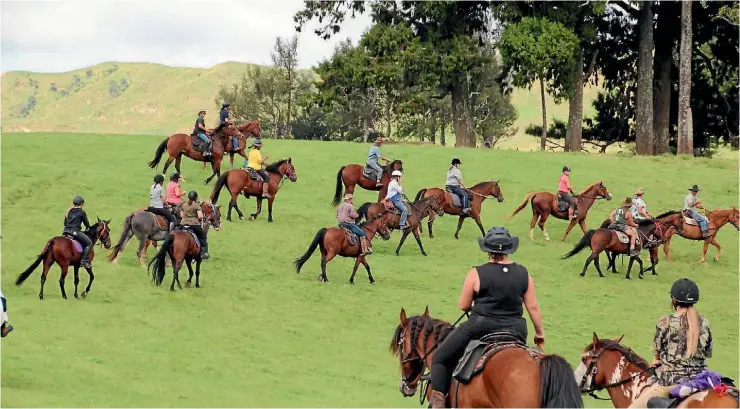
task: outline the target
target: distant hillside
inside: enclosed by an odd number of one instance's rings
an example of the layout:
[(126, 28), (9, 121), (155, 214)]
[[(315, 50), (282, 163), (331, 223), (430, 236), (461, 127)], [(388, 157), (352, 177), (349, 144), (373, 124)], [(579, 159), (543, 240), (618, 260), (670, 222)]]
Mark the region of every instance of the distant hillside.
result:
[[(204, 108), (211, 111), (206, 124), (213, 125), (218, 107), (214, 101), (219, 85), (235, 83), (247, 69), (248, 63), (226, 62), (209, 69), (173, 67), (147, 63), (105, 63), (66, 73), (50, 74), (16, 71), (2, 74), (2, 131), (53, 131), (107, 133), (146, 133), (169, 134), (177, 132), (189, 132), (198, 109)], [(534, 86), (531, 90), (519, 89), (514, 92), (513, 99), (519, 113), (517, 137), (503, 144), (528, 149), (537, 145), (536, 139), (523, 134), (527, 125), (541, 122), (539, 88)], [(548, 98), (548, 119), (557, 118), (567, 120), (567, 102), (557, 106)], [(591, 102), (596, 94), (596, 89), (586, 88), (585, 115), (592, 114)]]

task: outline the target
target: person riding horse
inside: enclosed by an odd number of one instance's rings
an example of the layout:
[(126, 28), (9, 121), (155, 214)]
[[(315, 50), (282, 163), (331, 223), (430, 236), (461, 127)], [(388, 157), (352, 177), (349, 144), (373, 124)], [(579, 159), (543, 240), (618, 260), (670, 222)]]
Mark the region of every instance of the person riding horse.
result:
[(356, 223), (359, 216), (354, 207), (353, 202), (354, 194), (348, 193), (343, 196), (344, 202), (338, 206), (336, 211), (339, 227), (344, 227), (350, 230), (360, 238), (361, 247), (361, 251), (360, 255), (372, 254), (373, 252), (370, 244), (365, 233)]
[(469, 319), (451, 332), (440, 345), (432, 360), (431, 375), (432, 391), (430, 397), (431, 408), (445, 408), (446, 398), (451, 384), (452, 370), (462, 356), (469, 342), (483, 337), (491, 333), (504, 330), (516, 332), (525, 344), (528, 335), (527, 324), (523, 316), (522, 303), (526, 308), (536, 331), (534, 339), (535, 344), (541, 347), (545, 342), (545, 338), (541, 314), (533, 280), (525, 267), (509, 259), (508, 255), (515, 253), (519, 244), (519, 238), (511, 235), (505, 227), (492, 227), (484, 237), (478, 239), (480, 249), (489, 255), (488, 263), (474, 267), (467, 274), (458, 303), (460, 309), (471, 314)]
[(192, 134), (198, 137), (202, 141), (206, 144), (206, 147), (203, 154), (205, 156), (211, 156), (211, 150), (212, 146), (211, 139), (207, 135), (207, 129), (205, 125), (204, 118), (206, 114), (206, 110), (203, 109), (198, 112), (198, 117), (196, 120)]
[(163, 175), (157, 174), (154, 178), (154, 183), (150, 189), (150, 201), (149, 206), (146, 210), (151, 213), (164, 217), (168, 222), (168, 235), (174, 231), (177, 222), (176, 218), (172, 212), (164, 207), (164, 190), (162, 186), (164, 179)]
[(633, 203), (631, 209), (630, 208), (634, 221), (639, 222), (645, 220), (650, 220), (654, 218), (647, 210), (646, 204), (643, 198), (644, 196), (644, 190), (640, 187), (635, 193), (633, 199)]
[(91, 265), (89, 259), (89, 253), (92, 248), (93, 243), (87, 235), (83, 233), (81, 227), (83, 224), (88, 230), (90, 226), (86, 213), (82, 208), (84, 205), (84, 199), (80, 196), (76, 196), (73, 200), (73, 207), (70, 208), (65, 215), (64, 221), (63, 234), (69, 234), (82, 245), (83, 249), (81, 257), (80, 265), (85, 268), (90, 269)]
[(404, 195), (401, 185), (402, 172), (395, 169), (392, 173), (385, 201), (390, 201), (396, 209), (400, 211), (401, 215), (399, 223), (399, 228), (403, 230), (409, 227), (407, 223), (408, 211), (403, 202), (402, 199)]
[(209, 258), (208, 250), (207, 235), (203, 229), (200, 221), (204, 219), (204, 215), (198, 202), (198, 194), (195, 190), (188, 193), (188, 201), (182, 204), (180, 209), (181, 217), (181, 225), (195, 233), (199, 240), (201, 245), (200, 252), (200, 258), (204, 260)]
[(635, 248), (635, 243), (637, 236), (637, 228), (638, 226), (634, 221), (630, 210), (633, 204), (632, 202), (632, 198), (626, 198), (620, 207), (611, 212), (610, 217), (611, 224), (607, 227), (610, 229), (619, 231), (624, 233), (629, 237), (630, 247), (630, 256), (636, 256), (640, 253)]
[(262, 187), (262, 196), (265, 198), (270, 198), (271, 196), (268, 192), (270, 177), (268, 173), (263, 169), (265, 161), (269, 158), (269, 155), (262, 156), (261, 149), (263, 145), (261, 138), (255, 138), (252, 144), (252, 148), (249, 153), (247, 161), (245, 161), (244, 166), (249, 170), (251, 169), (259, 175), (263, 182)]
[(382, 186), (381, 179), (383, 175), (383, 168), (378, 161), (382, 160), (386, 162), (390, 162), (390, 160), (383, 156), (380, 149), (384, 139), (380, 136), (378, 136), (375, 141), (373, 145), (369, 148), (367, 161), (366, 164), (367, 166), (375, 171), (376, 181), (376, 186)]
[(170, 180), (166, 188), (166, 203), (171, 206), (175, 209), (177, 209), (182, 205), (183, 201), (182, 197), (185, 196), (185, 192), (181, 189), (180, 185), (181, 175), (177, 172), (172, 172)]
[(462, 174), (459, 168), (461, 164), (460, 158), (453, 158), (450, 169), (448, 169), (446, 177), (446, 189), (460, 198), (461, 203), (463, 210), (463, 214), (466, 215), (469, 213), (470, 209), (468, 202), (468, 196), (466, 191), (467, 189), (464, 184)]
[(700, 190), (696, 184), (689, 188), (689, 194), (685, 197), (683, 209), (684, 214), (692, 218), (698, 222), (702, 233), (702, 238), (706, 238), (710, 236), (708, 229), (708, 221), (706, 217), (695, 210), (694, 208), (705, 209), (702, 203), (702, 200), (696, 198), (696, 196)]
[(686, 278), (681, 278), (672, 285), (670, 293), (674, 313), (662, 317), (657, 324), (652, 347), (654, 358), (650, 367), (657, 367), (656, 373), (657, 381), (654, 385), (640, 393), (638, 398), (628, 407), (633, 408), (646, 408), (649, 400), (654, 397), (668, 398), (672, 390), (683, 380), (691, 380), (707, 368), (706, 359), (711, 358), (713, 347), (713, 338), (709, 321), (698, 313), (694, 306), (699, 300), (699, 289), (696, 283)]
[[(226, 102), (222, 104), (220, 112), (220, 120), (219, 124), (215, 130), (214, 129), (214, 134), (220, 131), (226, 126), (232, 122), (230, 115), (231, 112), (230, 103)], [(238, 139), (235, 135), (232, 138), (232, 151), (236, 152), (238, 149)]]
[(564, 166), (562, 170), (562, 174), (559, 179), (558, 184), (558, 197), (569, 204), (568, 212), (570, 221), (577, 218), (577, 212), (576, 203), (571, 194), (575, 195), (574, 188), (571, 184), (569, 175), (570, 175), (571, 170), (568, 166)]

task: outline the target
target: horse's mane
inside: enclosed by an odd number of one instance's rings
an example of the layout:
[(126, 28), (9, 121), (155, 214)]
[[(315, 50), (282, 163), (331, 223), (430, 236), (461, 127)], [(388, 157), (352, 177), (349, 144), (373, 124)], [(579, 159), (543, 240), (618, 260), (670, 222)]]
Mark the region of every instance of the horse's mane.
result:
[(367, 219), (363, 222), (358, 224), (359, 227), (362, 227), (369, 223), (370, 223), (384, 216), (387, 212), (387, 210), (383, 210), (383, 211), (369, 219)]
[(642, 370), (647, 370), (649, 366), (648, 362), (633, 351), (631, 349), (624, 346), (613, 340), (603, 340), (599, 339), (599, 344), (607, 350), (611, 350), (619, 352), (631, 363), (635, 365)]
[[(436, 319), (423, 315), (419, 315), (408, 318), (407, 324), (410, 328), (411, 341), (411, 345), (416, 345), (419, 336), (422, 335), (422, 343), (425, 347), (430, 336), (433, 336), (435, 345), (443, 341), (446, 337), (454, 328), (450, 323), (442, 320)], [(404, 328), (399, 324), (396, 329), (390, 345), (390, 351), (394, 354), (398, 354), (400, 349), (398, 345)], [(424, 351), (424, 355), (428, 352)]]
[(579, 195), (583, 195), (586, 193), (595, 186), (603, 183), (604, 182), (600, 180), (590, 185), (581, 192), (580, 191)]
[(494, 181), (483, 181), (481, 182), (480, 182), (470, 188), (471, 190), (474, 189), (482, 187), (485, 185), (495, 183)]
[(279, 167), (288, 160), (286, 159), (281, 159), (267, 166), (265, 170), (272, 173), (279, 173)]
[(659, 219), (676, 214), (682, 213), (679, 211), (675, 210), (671, 210), (669, 211), (668, 211), (655, 217), (655, 219)]
[(640, 226), (645, 226), (643, 225), (653, 224), (655, 223), (654, 220), (648, 219), (644, 219), (640, 220), (636, 223)]
[(91, 226), (84, 231), (82, 232), (91, 238), (95, 235), (97, 234), (97, 229), (101, 223), (102, 222), (96, 222), (96, 223), (89, 225)]

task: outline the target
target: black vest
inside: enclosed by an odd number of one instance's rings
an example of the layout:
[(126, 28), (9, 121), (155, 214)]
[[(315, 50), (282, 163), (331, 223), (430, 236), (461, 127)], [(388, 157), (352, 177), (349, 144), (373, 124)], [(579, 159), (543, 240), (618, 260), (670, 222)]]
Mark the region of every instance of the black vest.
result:
[(472, 314), (485, 317), (494, 318), (500, 321), (517, 320), (523, 320), (523, 297), (528, 287), (528, 271), (517, 263), (507, 264), (489, 263), (476, 267), (479, 277), (479, 290), (474, 296), (474, 304), (471, 310)]

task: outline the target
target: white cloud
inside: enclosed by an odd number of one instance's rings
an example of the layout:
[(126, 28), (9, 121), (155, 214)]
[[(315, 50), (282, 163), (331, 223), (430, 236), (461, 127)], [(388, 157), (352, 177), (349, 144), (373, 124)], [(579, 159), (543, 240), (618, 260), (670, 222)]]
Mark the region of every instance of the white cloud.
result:
[(299, 66), (305, 69), (331, 56), (335, 44), (341, 39), (349, 37), (356, 41), (370, 24), (370, 18), (365, 15), (346, 21), (337, 37), (324, 41), (312, 32), (317, 22), (312, 22), (299, 33), (294, 30), (293, 15), (304, 6), (301, 0), (247, 0), (172, 1), (168, 0), (128, 1), (65, 0), (61, 1), (4, 1), (0, 3), (1, 26), (0, 67), (1, 72), (17, 70), (45, 72), (59, 72), (77, 69), (107, 61), (160, 63), (173, 66), (209, 67), (228, 60), (268, 64), (275, 37), (299, 34)]

